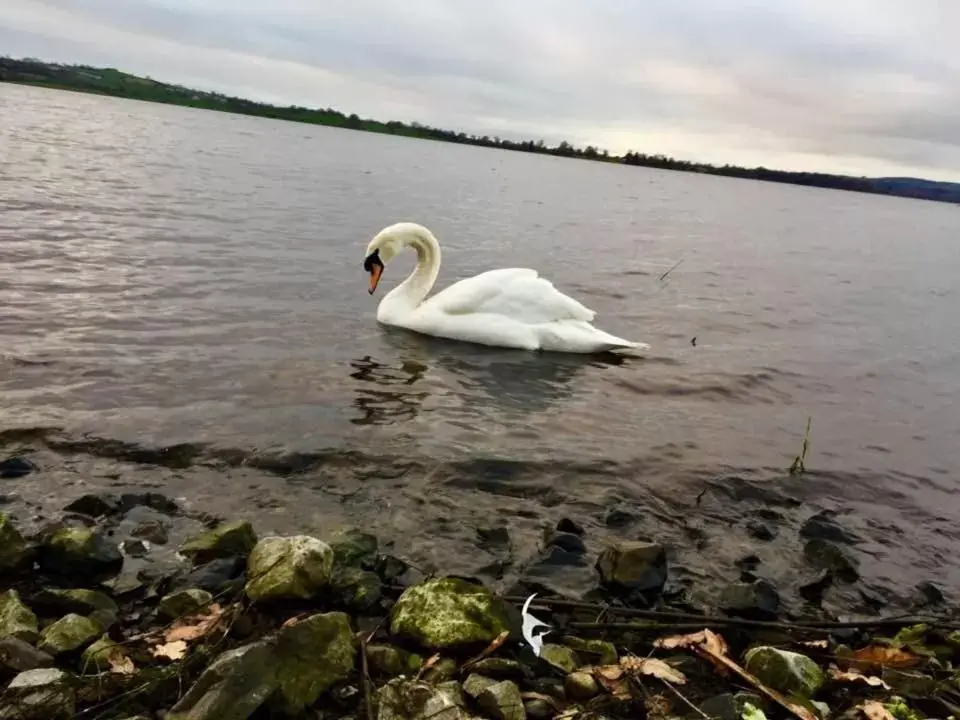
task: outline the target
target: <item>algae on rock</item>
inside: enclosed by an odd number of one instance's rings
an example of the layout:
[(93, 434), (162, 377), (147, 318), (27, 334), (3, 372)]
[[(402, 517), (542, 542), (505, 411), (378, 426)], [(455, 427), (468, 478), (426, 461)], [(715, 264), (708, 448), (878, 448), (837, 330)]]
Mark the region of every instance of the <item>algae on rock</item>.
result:
[(55, 656), (85, 647), (93, 642), (102, 634), (103, 629), (95, 620), (76, 614), (69, 614), (48, 626), (42, 631), (38, 648)]
[(485, 588), (458, 578), (447, 577), (428, 580), (405, 590), (392, 609), (390, 615), (392, 634), (414, 640), (427, 649), (438, 649), (480, 643), (489, 643), (510, 627), (503, 604)]
[(219, 524), (216, 528), (187, 539), (180, 547), (180, 553), (191, 560), (196, 565), (203, 564), (212, 560), (234, 556), (246, 557), (253, 549), (257, 542), (257, 538), (250, 521), (234, 521)]
[(35, 642), (39, 636), (38, 619), (31, 609), (22, 602), (17, 591), (12, 589), (0, 594), (0, 638), (11, 637), (30, 643)]
[(11, 570), (16, 570), (24, 565), (29, 556), (29, 549), (28, 544), (17, 529), (4, 513), (0, 513), (0, 573)]
[(0, 720), (72, 720), (75, 716), (75, 693), (73, 685), (73, 679), (69, 674), (55, 668), (46, 668), (27, 671), (19, 674), (11, 681), (6, 691), (0, 698)]
[(818, 664), (806, 656), (798, 653), (769, 646), (759, 646), (751, 649), (745, 654), (745, 668), (762, 682), (775, 690), (788, 695), (794, 694), (806, 698), (812, 697), (825, 682), (824, 674)]
[(87, 584), (110, 577), (119, 573), (123, 565), (123, 557), (117, 545), (95, 531), (82, 527), (65, 527), (55, 531), (45, 540), (40, 550), (39, 558), (40, 566), (44, 571), (61, 577), (73, 584)]
[(333, 564), (333, 551), (326, 543), (309, 536), (280, 537), (272, 536), (259, 541), (248, 558), (246, 594), (254, 601), (260, 601), (287, 598), (307, 599), (313, 596), (330, 581)]
[(157, 608), (157, 613), (159, 617), (169, 620), (173, 620), (199, 611), (209, 606), (214, 600), (213, 595), (205, 590), (197, 589), (185, 589), (164, 596), (160, 601)]
[(392, 681), (381, 687), (377, 694), (378, 720), (467, 720), (472, 716), (466, 711), (460, 686), (454, 681), (443, 682), (436, 685), (424, 682), (400, 678)]

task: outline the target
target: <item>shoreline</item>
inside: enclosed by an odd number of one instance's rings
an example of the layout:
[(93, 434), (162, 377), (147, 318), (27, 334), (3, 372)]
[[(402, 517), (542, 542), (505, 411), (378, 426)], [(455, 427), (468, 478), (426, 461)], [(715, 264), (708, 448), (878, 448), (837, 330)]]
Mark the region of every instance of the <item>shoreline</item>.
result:
[[(740, 717), (747, 702), (770, 717), (820, 718), (826, 704), (833, 718), (875, 700), (900, 720), (947, 716), (958, 680), (948, 668), (960, 658), (960, 613), (932, 582), (911, 590), (911, 616), (890, 620), (881, 597), (872, 609), (826, 610), (821, 598), (833, 586), (864, 593), (848, 531), (830, 514), (815, 514), (797, 539), (813, 580), (796, 588), (778, 588), (766, 579), (758, 558), (731, 568), (725, 586), (675, 587), (670, 580), (680, 570), (669, 546), (654, 536), (601, 542), (575, 518), (564, 518), (544, 531), (534, 564), (507, 586), (441, 569), (431, 574), (416, 567), (362, 527), (337, 531), (271, 534), (246, 521), (214, 517), (158, 492), (101, 492), (79, 496), (46, 517), (31, 517), (32, 533), (17, 519), (0, 518), (0, 636), (0, 719), (15, 705), (29, 717), (157, 718), (202, 720), (255, 717), (269, 708), (279, 717), (349, 717), (366, 720), (423, 720), (435, 711), (446, 720), (482, 716), (497, 720), (591, 716)], [(585, 594), (559, 594), (544, 584), (536, 568), (584, 573), (593, 580)], [(538, 657), (523, 631), (522, 605), (535, 593), (529, 612), (552, 628)], [(0, 484), (41, 471), (28, 457), (0, 454)], [(498, 547), (511, 542), (508, 525), (474, 527), (479, 542)], [(752, 525), (758, 541), (776, 527), (773, 509), (769, 520)], [(105, 658), (92, 672), (90, 661)]]

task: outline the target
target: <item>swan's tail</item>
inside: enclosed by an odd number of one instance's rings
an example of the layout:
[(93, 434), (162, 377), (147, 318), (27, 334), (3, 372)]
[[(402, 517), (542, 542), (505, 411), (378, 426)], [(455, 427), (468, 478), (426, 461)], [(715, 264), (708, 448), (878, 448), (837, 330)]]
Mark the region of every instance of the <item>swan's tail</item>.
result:
[(603, 331), (586, 322), (573, 322), (551, 323), (539, 327), (540, 345), (541, 350), (581, 353), (597, 353), (618, 350), (647, 350), (651, 347), (646, 343), (627, 340)]

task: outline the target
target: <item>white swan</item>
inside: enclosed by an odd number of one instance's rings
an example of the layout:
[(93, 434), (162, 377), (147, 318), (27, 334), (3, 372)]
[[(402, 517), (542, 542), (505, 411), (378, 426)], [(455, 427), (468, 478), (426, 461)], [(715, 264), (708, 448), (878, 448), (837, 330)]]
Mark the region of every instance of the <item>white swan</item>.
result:
[(417, 266), (408, 278), (384, 297), (377, 308), (377, 320), (384, 324), (438, 337), (500, 347), (574, 353), (593, 353), (621, 349), (647, 349), (648, 345), (622, 339), (590, 325), (595, 313), (561, 292), (531, 269), (515, 268), (492, 270), (458, 282), (427, 299), (439, 273), (441, 253), (438, 241), (428, 229), (416, 223), (401, 222), (386, 227), (375, 236), (367, 248), (364, 267), (370, 276), (370, 295), (376, 290), (385, 266), (407, 246), (412, 247), (418, 255)]

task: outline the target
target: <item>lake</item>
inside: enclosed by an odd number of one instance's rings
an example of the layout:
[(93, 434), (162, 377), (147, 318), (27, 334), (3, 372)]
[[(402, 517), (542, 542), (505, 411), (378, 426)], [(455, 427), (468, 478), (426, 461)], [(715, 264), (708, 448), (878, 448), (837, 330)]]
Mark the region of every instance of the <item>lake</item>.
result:
[[(960, 584), (956, 562), (960, 420), (960, 318), (958, 298), (960, 206), (489, 150), (33, 88), (0, 84), (0, 432), (59, 432), (60, 451), (46, 456), (51, 479), (17, 487), (23, 495), (59, 497), (64, 487), (106, 487), (134, 449), (181, 445), (188, 458), (175, 469), (138, 467), (145, 481), (194, 495), (222, 508), (259, 507), (254, 515), (277, 526), (367, 519), (420, 557), (442, 559), (471, 544), (468, 524), (500, 515), (520, 539), (535, 538), (538, 525), (568, 513), (607, 533), (602, 517), (614, 505), (632, 507), (641, 525), (685, 543), (694, 507), (707, 534), (715, 531), (710, 516), (738, 516), (728, 501), (714, 499), (712, 511), (693, 501), (718, 476), (765, 479), (812, 507), (834, 508), (862, 533), (866, 572), (879, 581)], [(381, 227), (399, 220), (416, 220), (433, 230), (445, 251), (438, 286), (495, 267), (530, 266), (597, 312), (598, 327), (652, 346), (642, 357), (616, 359), (542, 355), (478, 347), (385, 330), (375, 322), (376, 303), (413, 268), (412, 256), (393, 262), (373, 298), (362, 265), (366, 243)], [(812, 420), (806, 477), (783, 477), (802, 442), (808, 417)], [(736, 556), (736, 542), (717, 557)]]

